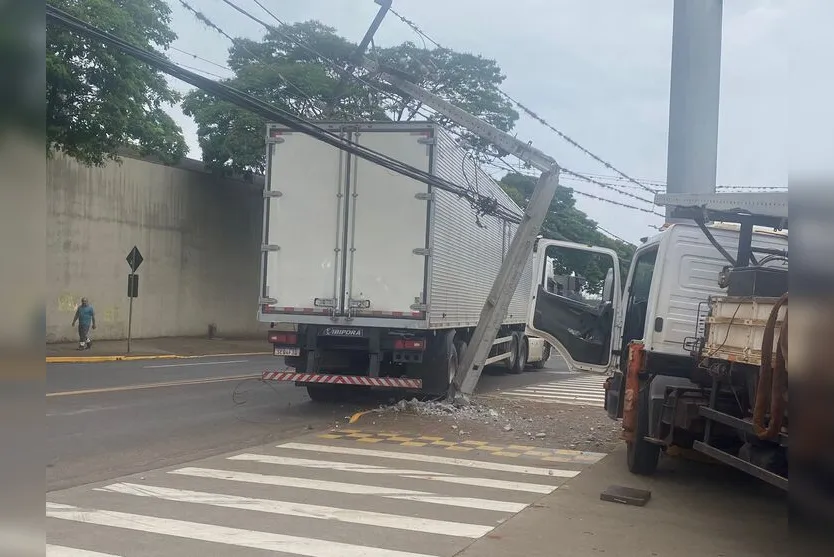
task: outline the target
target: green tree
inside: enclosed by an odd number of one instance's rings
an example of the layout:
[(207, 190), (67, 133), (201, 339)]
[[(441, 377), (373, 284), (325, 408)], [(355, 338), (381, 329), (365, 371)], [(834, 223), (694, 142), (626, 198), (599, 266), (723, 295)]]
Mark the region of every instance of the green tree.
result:
[[(229, 52), (228, 66), (237, 74), (226, 83), (283, 109), (311, 119), (322, 119), (325, 107), (334, 102), (332, 120), (382, 120), (405, 121), (422, 119), (416, 102), (370, 76), (362, 82), (352, 79), (343, 82), (338, 101), (335, 97), (341, 78), (340, 72), (322, 60), (321, 55), (343, 67), (355, 50), (355, 44), (336, 34), (334, 29), (315, 21), (307, 21), (268, 31), (261, 42), (237, 38)], [(382, 64), (404, 72), (421, 86), (446, 98), (504, 130), (510, 130), (519, 116), (497, 90), (504, 77), (495, 61), (446, 49), (427, 50), (407, 42), (390, 48), (375, 48), (371, 55)], [(231, 173), (262, 173), (265, 165), (264, 146), (265, 120), (203, 92), (195, 90), (187, 95), (183, 103), (184, 112), (194, 118), (204, 161), (210, 169)], [(467, 131), (457, 128), (456, 132), (477, 150), (485, 150), (484, 145)], [(451, 124), (444, 119), (438, 118), (438, 123)]]
[[(617, 253), (621, 268), (621, 275), (624, 281), (635, 248), (631, 245), (609, 237), (598, 230), (597, 223), (576, 207), (572, 188), (558, 187), (540, 232), (546, 238), (611, 248)], [(601, 293), (607, 267), (602, 259), (576, 252), (562, 252), (559, 260), (554, 262), (554, 272), (558, 275), (568, 274), (573, 271), (587, 279), (587, 291), (594, 293)], [(519, 173), (509, 173), (498, 182), (513, 200), (522, 207), (526, 205), (536, 185), (537, 178)]]
[[(167, 162), (177, 162), (187, 150), (180, 128), (163, 109), (164, 104), (172, 105), (180, 100), (178, 94), (170, 88), (162, 74), (131, 56), (49, 23), (46, 38), (46, 138), (48, 155), (59, 149), (87, 165), (101, 165), (108, 159), (117, 159), (120, 147), (132, 146), (144, 155), (154, 154)], [(145, 49), (164, 49), (177, 37), (170, 28), (170, 9), (164, 0), (50, 0), (51, 4)]]

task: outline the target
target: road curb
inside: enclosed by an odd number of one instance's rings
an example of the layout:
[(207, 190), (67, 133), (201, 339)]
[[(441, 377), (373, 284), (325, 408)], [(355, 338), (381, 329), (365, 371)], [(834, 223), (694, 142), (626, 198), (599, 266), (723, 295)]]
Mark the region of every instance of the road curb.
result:
[(45, 357), (46, 363), (94, 363), (120, 361), (139, 360), (164, 359), (177, 359), (183, 357), (176, 355), (139, 355), (135, 356), (123, 355), (112, 355), (108, 356), (88, 356), (84, 357), (64, 356)]
[(199, 358), (218, 357), (250, 356), (259, 355), (268, 355), (272, 352), (245, 352), (243, 353), (226, 353), (194, 355), (177, 355), (173, 354), (155, 355), (138, 355), (134, 356), (128, 355), (77, 356), (46, 356), (46, 363), (98, 363), (120, 361), (149, 360), (195, 359)]

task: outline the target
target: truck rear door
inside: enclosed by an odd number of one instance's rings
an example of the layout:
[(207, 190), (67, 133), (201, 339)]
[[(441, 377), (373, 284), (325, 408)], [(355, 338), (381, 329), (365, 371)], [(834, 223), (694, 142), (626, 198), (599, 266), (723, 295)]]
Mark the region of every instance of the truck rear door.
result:
[(267, 152), (263, 257), (263, 278), (261, 312), (268, 314), (331, 314), (340, 312), (339, 294), (342, 290), (342, 253), (344, 241), (344, 212), (346, 156), (339, 150), (302, 133), (290, 133), (279, 128), (270, 128)]
[[(428, 186), (352, 155), (348, 175), (348, 203), (344, 311), (352, 316), (391, 318), (420, 318), (424, 315), (421, 306), (425, 301), (426, 264), (428, 243)], [(431, 129), (421, 131), (386, 128), (376, 128), (352, 132), (351, 139), (357, 143), (424, 171), (429, 171), (431, 162)]]

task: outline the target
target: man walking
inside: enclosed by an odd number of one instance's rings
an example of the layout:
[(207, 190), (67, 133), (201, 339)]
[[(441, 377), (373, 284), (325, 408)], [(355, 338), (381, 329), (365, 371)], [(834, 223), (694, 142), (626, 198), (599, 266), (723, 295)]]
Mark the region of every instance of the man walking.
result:
[(89, 328), (96, 329), (95, 313), (93, 308), (89, 303), (87, 298), (81, 298), (81, 304), (77, 309), (71, 325), (75, 326), (76, 320), (78, 323), (79, 345), (78, 351), (91, 348), (92, 342), (89, 338)]

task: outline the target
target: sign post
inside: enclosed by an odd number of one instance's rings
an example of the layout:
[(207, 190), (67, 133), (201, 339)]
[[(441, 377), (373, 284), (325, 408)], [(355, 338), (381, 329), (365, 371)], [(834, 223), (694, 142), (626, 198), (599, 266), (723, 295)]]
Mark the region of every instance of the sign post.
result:
[(135, 245), (126, 258), (132, 272), (128, 275), (127, 288), (127, 293), (129, 300), (129, 313), (128, 322), (127, 345), (127, 353), (130, 354), (130, 349), (132, 329), (132, 324), (133, 302), (134, 298), (138, 297), (139, 277), (136, 273), (136, 271), (143, 261), (143, 257)]

